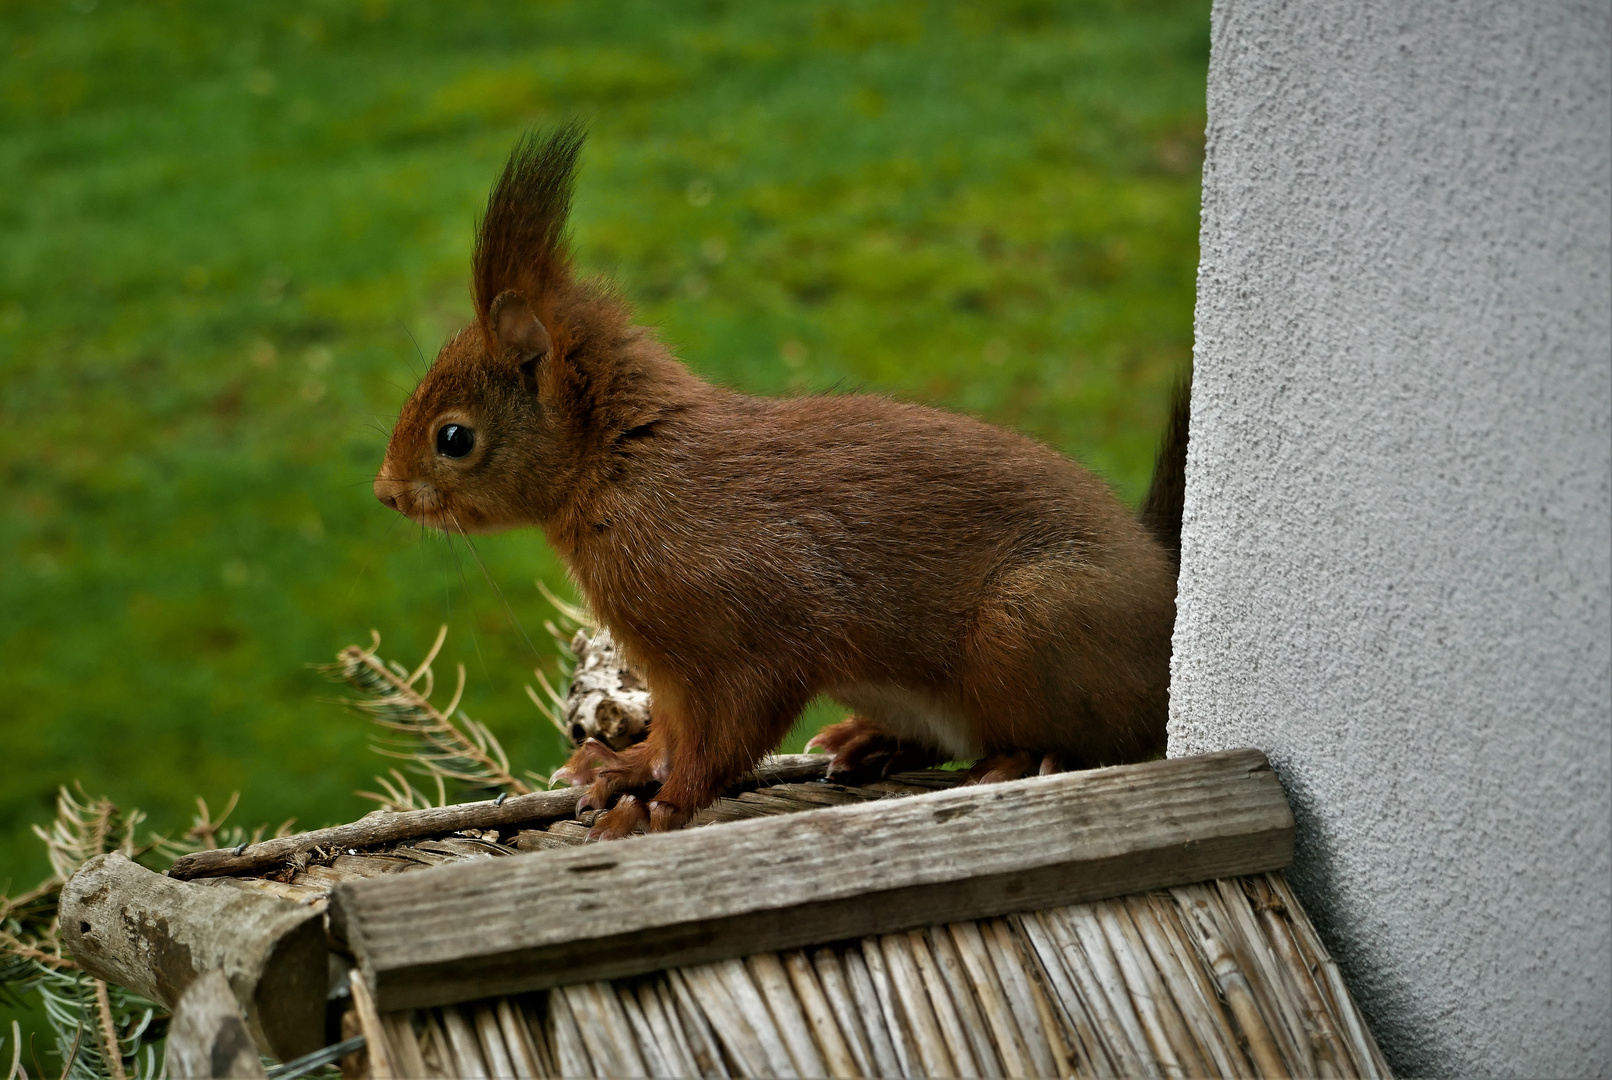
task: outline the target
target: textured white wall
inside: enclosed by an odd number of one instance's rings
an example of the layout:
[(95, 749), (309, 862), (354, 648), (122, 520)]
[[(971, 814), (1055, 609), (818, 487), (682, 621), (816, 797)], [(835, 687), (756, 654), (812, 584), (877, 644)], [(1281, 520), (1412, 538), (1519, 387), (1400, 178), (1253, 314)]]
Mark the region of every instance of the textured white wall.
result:
[(1271, 754), (1301, 820), (1298, 883), (1399, 1071), (1422, 1074), (1605, 1075), (1612, 1071), (1612, 285), (1612, 41), (1607, 3), (1216, 0), (1214, 16), (1191, 439), (1170, 736), (1172, 756), (1248, 744)]

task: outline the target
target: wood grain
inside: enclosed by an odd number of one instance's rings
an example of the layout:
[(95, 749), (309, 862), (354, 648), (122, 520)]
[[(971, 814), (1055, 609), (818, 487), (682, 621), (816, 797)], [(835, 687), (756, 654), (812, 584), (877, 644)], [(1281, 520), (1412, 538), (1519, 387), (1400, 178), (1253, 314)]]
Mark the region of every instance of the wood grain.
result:
[(1183, 759), (1049, 776), (674, 833), (341, 883), (333, 894), (332, 927), (353, 951), (383, 1011), (642, 973), (668, 967), (1120, 895), (1158, 887), (1281, 868), (1292, 860), (1293, 821), (1279, 784), (1259, 751), (1239, 750)]

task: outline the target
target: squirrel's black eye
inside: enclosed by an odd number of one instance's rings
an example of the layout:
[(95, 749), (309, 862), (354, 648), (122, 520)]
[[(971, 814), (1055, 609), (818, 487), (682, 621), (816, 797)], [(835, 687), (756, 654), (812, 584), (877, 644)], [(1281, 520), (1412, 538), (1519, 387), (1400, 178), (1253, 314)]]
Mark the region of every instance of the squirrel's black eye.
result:
[(438, 429), (436, 443), (438, 453), (451, 458), (461, 458), (470, 453), (475, 444), (475, 433), (471, 428), (456, 424), (448, 424)]

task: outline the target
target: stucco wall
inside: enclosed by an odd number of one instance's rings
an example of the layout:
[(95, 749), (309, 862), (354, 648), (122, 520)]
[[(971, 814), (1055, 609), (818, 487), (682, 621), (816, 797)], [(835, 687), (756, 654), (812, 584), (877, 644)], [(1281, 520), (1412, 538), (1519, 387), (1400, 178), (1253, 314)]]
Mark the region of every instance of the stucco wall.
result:
[(1612, 314), (1612, 37), (1606, 3), (1217, 0), (1214, 16), (1191, 441), (1172, 693), (1171, 755), (1249, 744), (1271, 754), (1300, 818), (1300, 858), (1293, 875), (1398, 1068), (1408, 1073), (1555, 1076), (1612, 1072)]

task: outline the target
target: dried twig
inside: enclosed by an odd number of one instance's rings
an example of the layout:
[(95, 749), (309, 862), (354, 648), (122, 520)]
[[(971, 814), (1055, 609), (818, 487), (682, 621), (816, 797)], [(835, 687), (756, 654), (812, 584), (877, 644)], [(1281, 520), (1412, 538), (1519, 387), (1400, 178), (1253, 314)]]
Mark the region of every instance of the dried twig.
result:
[[(185, 879), (245, 873), (283, 864), (301, 854), (320, 849), (364, 848), (409, 838), (446, 834), (469, 828), (484, 829), (573, 817), (578, 793), (573, 789), (563, 788), (518, 796), (395, 813), (376, 811), (353, 823), (250, 844), (241, 850), (223, 849), (186, 854), (167, 871), (170, 877)], [(827, 772), (828, 759), (823, 755), (781, 755), (765, 759), (729, 791), (819, 779)]]
[[(204, 798), (198, 796), (196, 800), (198, 811), (192, 818), (192, 824), (177, 841), (154, 834), (147, 848), (170, 860), (198, 850), (207, 850), (217, 847), (235, 847), (261, 841), (268, 827), (260, 824), (249, 832), (240, 825), (225, 826), (225, 821), (238, 805), (240, 792), (234, 792), (224, 810), (214, 819)], [(296, 819), (291, 817), (277, 826), (272, 835), (277, 837), (289, 835)]]

